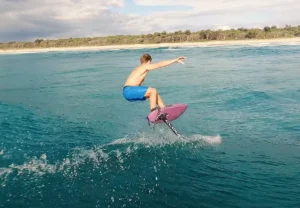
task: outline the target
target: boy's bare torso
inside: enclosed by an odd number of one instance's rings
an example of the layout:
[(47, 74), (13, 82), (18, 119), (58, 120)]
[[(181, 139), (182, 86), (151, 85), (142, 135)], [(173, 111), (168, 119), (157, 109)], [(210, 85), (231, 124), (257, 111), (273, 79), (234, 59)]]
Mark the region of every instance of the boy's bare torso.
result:
[(141, 65), (134, 69), (128, 77), (125, 83), (125, 86), (139, 86), (144, 82), (145, 78), (149, 71), (145, 69), (146, 68)]
[(144, 82), (145, 78), (149, 71), (167, 66), (174, 63), (178, 62), (182, 64), (185, 64), (181, 61), (185, 60), (185, 57), (179, 57), (179, 58), (171, 60), (162, 61), (154, 64), (151, 64), (151, 61), (144, 64), (142, 64), (135, 68), (128, 77), (125, 83), (125, 86), (139, 86)]

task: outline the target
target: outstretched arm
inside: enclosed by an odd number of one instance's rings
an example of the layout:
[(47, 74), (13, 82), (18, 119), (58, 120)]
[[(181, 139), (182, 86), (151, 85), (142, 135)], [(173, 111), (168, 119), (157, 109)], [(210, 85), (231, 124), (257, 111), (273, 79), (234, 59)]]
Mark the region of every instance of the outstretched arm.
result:
[(171, 60), (167, 60), (159, 62), (154, 64), (150, 64), (146, 66), (147, 68), (147, 70), (152, 70), (168, 66), (174, 63), (178, 62), (182, 64), (184, 64), (182, 60), (185, 60), (185, 57), (179, 57), (179, 58)]

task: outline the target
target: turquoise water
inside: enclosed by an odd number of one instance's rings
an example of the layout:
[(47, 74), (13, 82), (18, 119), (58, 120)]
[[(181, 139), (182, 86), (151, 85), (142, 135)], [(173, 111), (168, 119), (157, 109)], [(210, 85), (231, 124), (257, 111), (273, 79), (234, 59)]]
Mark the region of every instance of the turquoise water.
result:
[[(0, 207), (210, 207), (300, 207), (300, 45), (294, 45), (255, 45), (208, 47), (163, 48), (149, 49), (78, 52), (56, 52), (8, 55), (0, 55)], [(183, 55), (187, 57), (186, 65), (179, 64), (151, 72), (145, 80), (145, 85), (157, 88), (166, 104), (185, 103), (189, 106), (186, 112), (172, 124), (187, 138), (181, 141), (163, 124), (149, 127), (146, 118), (149, 111), (149, 101), (129, 103), (122, 96), (122, 88), (128, 74), (138, 63), (140, 55), (145, 52), (150, 53), (154, 62)]]

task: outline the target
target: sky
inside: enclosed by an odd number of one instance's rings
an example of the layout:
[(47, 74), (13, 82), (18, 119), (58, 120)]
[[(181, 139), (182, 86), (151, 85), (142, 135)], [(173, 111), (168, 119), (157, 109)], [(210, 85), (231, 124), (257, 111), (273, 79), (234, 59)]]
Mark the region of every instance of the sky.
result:
[(186, 0), (182, 1), (176, 0), (0, 0), (0, 42), (17, 41), (33, 41), (36, 39), (52, 39), (76, 37), (89, 37), (115, 35), (140, 34), (144, 34), (163, 31), (172, 32), (178, 30), (185, 30), (198, 31), (204, 29), (226, 29), (243, 27), (248, 28), (270, 26), (274, 25), (281, 27), (287, 25), (300, 25), (300, 0), (191, 0)]

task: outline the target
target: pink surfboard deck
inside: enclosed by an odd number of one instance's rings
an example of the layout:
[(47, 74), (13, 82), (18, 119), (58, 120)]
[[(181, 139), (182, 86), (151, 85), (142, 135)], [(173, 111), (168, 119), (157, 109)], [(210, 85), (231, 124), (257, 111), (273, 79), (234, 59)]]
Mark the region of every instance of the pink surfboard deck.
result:
[[(160, 109), (160, 114), (164, 114), (165, 113), (167, 114), (166, 117), (168, 121), (172, 121), (175, 120), (184, 113), (188, 106), (187, 104), (172, 104)], [(161, 123), (165, 121), (161, 120), (156, 120), (158, 115), (158, 110), (156, 110), (152, 112), (148, 115), (148, 118), (149, 122), (154, 123)]]

